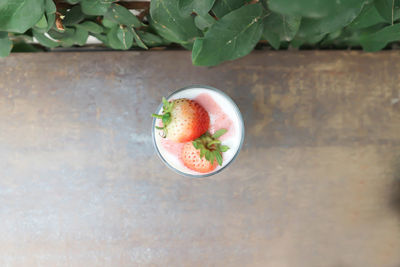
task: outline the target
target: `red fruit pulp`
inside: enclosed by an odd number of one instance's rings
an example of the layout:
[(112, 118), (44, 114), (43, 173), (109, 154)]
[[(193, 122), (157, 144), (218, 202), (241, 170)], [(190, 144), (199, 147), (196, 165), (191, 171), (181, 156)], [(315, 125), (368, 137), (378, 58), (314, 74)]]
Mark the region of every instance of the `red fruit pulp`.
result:
[(221, 136), (220, 140), (224, 140), (230, 137), (234, 134), (234, 129), (232, 120), (229, 117), (221, 108), (209, 94), (205, 93), (200, 93), (195, 99), (198, 103), (204, 107), (210, 115), (214, 117), (214, 121), (211, 123), (209, 131), (212, 135), (216, 131), (220, 129), (228, 129), (227, 133)]

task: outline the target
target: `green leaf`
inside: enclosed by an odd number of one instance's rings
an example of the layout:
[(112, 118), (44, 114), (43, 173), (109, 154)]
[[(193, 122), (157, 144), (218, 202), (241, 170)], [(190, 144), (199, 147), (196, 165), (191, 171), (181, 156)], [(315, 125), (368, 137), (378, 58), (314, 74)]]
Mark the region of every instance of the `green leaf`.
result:
[(214, 4), (215, 0), (179, 0), (179, 7), (183, 13), (186, 13), (190, 15), (193, 12), (197, 13), (196, 14), (204, 16), (205, 15), (210, 11)]
[(203, 147), (201, 147), (200, 150), (200, 158), (203, 158), (208, 150)]
[(375, 6), (379, 14), (388, 22), (392, 24), (398, 19), (400, 18), (400, 0), (376, 0), (375, 2), (374, 0)]
[(303, 45), (304, 44), (312, 45), (316, 45), (318, 43), (323, 40), (326, 35), (327, 34), (318, 34), (320, 35), (315, 35), (303, 37), (297, 36), (291, 41), (290, 46), (296, 48), (297, 48)]
[(268, 8), (273, 11), (281, 14), (301, 16), (315, 18), (320, 18), (329, 15), (331, 11), (335, 8), (335, 1), (323, 0), (295, 0), (297, 1), (289, 0), (270, 0), (266, 3), (268, 3)]
[(162, 97), (162, 101), (164, 109), (164, 110), (168, 110), (169, 104), (169, 103), (165, 97)]
[(45, 10), (47, 15), (56, 13), (56, 7), (53, 1), (54, 0), (45, 0)]
[(48, 26), (46, 29), (46, 33), (47, 32), (52, 28), (55, 23), (56, 14), (55, 16), (55, 14), (47, 14), (47, 18)]
[(64, 26), (72, 26), (79, 23), (80, 22), (85, 18), (85, 16), (81, 9), (81, 7), (82, 6), (78, 5), (71, 8), (71, 9), (66, 12), (65, 17), (62, 22)]
[(351, 47), (357, 47), (361, 46), (361, 38), (367, 35), (373, 34), (378, 31), (382, 29), (382, 25), (378, 24), (365, 29), (350, 31), (346, 29), (343, 29), (341, 35), (334, 40), (333, 40), (326, 42), (324, 40), (323, 44), (326, 43), (330, 44), (329, 43), (333, 44), (338, 47), (346, 48)]
[(203, 46), (203, 44), (204, 38), (196, 38), (196, 39), (193, 46), (192, 51), (192, 61), (193, 63), (195, 59), (198, 58)]
[(216, 158), (219, 165), (222, 166), (223, 161), (222, 158), (221, 154), (217, 151), (213, 151), (216, 153), (214, 153)]
[(83, 46), (82, 45), (86, 44), (88, 36), (88, 31), (82, 28), (78, 27), (67, 27), (66, 26), (65, 31), (61, 32), (53, 30), (49, 30), (49, 34), (53, 39), (57, 39), (61, 42), (61, 46), (65, 47), (69, 47), (75, 44), (79, 45)]
[[(130, 31), (126, 28), (122, 28), (120, 27), (117, 32), (118, 39), (120, 40), (123, 46), (122, 50), (123, 49), (126, 50), (130, 48), (132, 46), (133, 42), (133, 35), (131, 31)], [(168, 118), (166, 121), (169, 123), (171, 119), (172, 118)], [(164, 122), (164, 119), (163, 120)]]
[(45, 15), (44, 13), (42, 17), (35, 25), (35, 27), (41, 28), (42, 29), (46, 29), (48, 26), (47, 20)]
[[(369, 0), (348, 0), (346, 1), (340, 1), (341, 4), (335, 7), (336, 12), (329, 15), (323, 18), (318, 19), (310, 18), (302, 18), (301, 24), (298, 32), (298, 36), (306, 39), (337, 31), (338, 30), (350, 24), (360, 13), (364, 5), (368, 4)], [(338, 1), (331, 1), (336, 3)]]
[(290, 44), (290, 48), (294, 48), (297, 49), (301, 47), (305, 42), (305, 40), (303, 39), (298, 38), (294, 38), (291, 42)]
[(94, 33), (102, 33), (103, 31), (103, 27), (96, 23), (91, 21), (86, 21), (82, 23), (76, 25), (76, 27), (79, 27), (84, 29), (89, 32)]
[(199, 145), (196, 141), (192, 141), (193, 146), (197, 149), (199, 149)]
[(129, 29), (133, 35), (135, 41), (138, 46), (142, 48), (147, 50), (148, 48), (137, 33), (134, 28), (129, 28)]
[(47, 22), (46, 16), (47, 15), (43, 14), (42, 18), (39, 20), (33, 28), (34, 29), (39, 32), (43, 33), (47, 32), (47, 31), (49, 27), (48, 23)]
[(169, 41), (179, 43), (183, 45), (193, 43), (195, 37), (200, 36), (201, 32), (197, 29), (194, 23), (194, 18), (190, 15), (183, 15), (180, 11), (178, 5), (178, 0), (152, 0), (150, 3), (150, 15), (149, 19), (150, 25), (160, 36)]
[(275, 49), (279, 49), (280, 45), (280, 38), (279, 34), (276, 33), (264, 28), (263, 37), (263, 38), (267, 40), (271, 46)]
[(266, 34), (266, 32), (272, 32), (279, 35), (280, 41), (291, 41), (296, 34), (300, 26), (301, 17), (293, 15), (286, 15), (271, 13), (263, 20), (264, 28), (264, 37)]
[(11, 40), (9, 39), (8, 34), (7, 32), (0, 32), (0, 57), (5, 57), (9, 55), (13, 45)]
[(214, 164), (214, 163), (216, 156), (216, 151), (211, 151), (210, 154), (210, 160), (208, 160), (212, 163), (210, 164)]
[(82, 0), (66, 0), (67, 3), (72, 4), (76, 4), (80, 2)]
[[(68, 36), (69, 33), (70, 35), (70, 30), (62, 32), (54, 30), (55, 29), (50, 29), (48, 33), (50, 37), (54, 39), (59, 40), (66, 36)], [(71, 37), (73, 33), (74, 32), (72, 32)]]
[(56, 14), (55, 16), (56, 11), (56, 7), (53, 1), (54, 0), (45, 0), (45, 9), (47, 21), (46, 20), (47, 26), (44, 32), (47, 32), (52, 28), (55, 23)]
[[(67, 26), (63, 32), (56, 32), (60, 34), (53, 34), (53, 32), (49, 30), (49, 34), (52, 38), (57, 39), (61, 42), (61, 46), (65, 47), (69, 47), (75, 44), (76, 42), (76, 32), (75, 28), (68, 27)], [(61, 36), (58, 38), (52, 36), (54, 36)]]
[(103, 26), (107, 27), (105, 28), (110, 28), (110, 29), (118, 25), (119, 24), (109, 19), (105, 18), (103, 18), (102, 21)]
[(74, 43), (75, 43), (81, 46), (85, 44), (86, 44), (88, 37), (88, 31), (86, 29), (79, 27), (75, 27), (75, 33), (73, 37)]
[(269, 10), (267, 2), (269, 0), (260, 0), (261, 3), (263, 7), (266, 11), (270, 11)]
[(73, 46), (75, 42), (74, 41), (74, 40), (70, 38), (66, 38), (62, 40), (61, 41), (61, 46), (64, 47), (69, 47)]
[(244, 1), (242, 0), (216, 0), (214, 5), (212, 9), (213, 13), (219, 18), (221, 18), (225, 15), (239, 8), (244, 5)]
[(82, 12), (87, 15), (103, 15), (107, 13), (109, 7), (111, 6), (112, 0), (82, 0), (81, 2)]
[(105, 19), (106, 18), (119, 24), (122, 24), (128, 26), (137, 27), (141, 27), (142, 25), (138, 18), (127, 9), (124, 7), (120, 5), (116, 4), (112, 4), (105, 15)]
[(205, 155), (206, 160), (210, 161), (211, 157), (211, 152), (208, 150), (206, 150)]
[(107, 35), (103, 34), (97, 34), (93, 33), (92, 35), (96, 38), (103, 43), (108, 46), (110, 46), (108, 40)]
[(52, 48), (56, 47), (60, 45), (58, 42), (54, 41), (47, 37), (42, 33), (35, 30), (33, 30), (33, 36), (37, 39), (40, 44), (46, 47)]
[(128, 49), (132, 46), (133, 42), (133, 34), (125, 28), (121, 28), (120, 26), (115, 26), (108, 32), (107, 37), (110, 46), (115, 49), (120, 49), (124, 50)]
[(194, 18), (194, 22), (197, 28), (201, 29), (199, 30), (204, 30), (208, 28), (216, 22), (216, 21), (210, 14), (207, 14), (203, 15), (198, 15)]
[(222, 145), (218, 148), (220, 148), (221, 152), (225, 152), (230, 149), (229, 148), (229, 147), (225, 145)]
[(322, 45), (324, 45), (339, 38), (341, 36), (342, 32), (342, 30), (338, 30), (338, 31), (328, 34), (323, 40), (321, 44)]
[(151, 47), (165, 45), (169, 43), (165, 41), (160, 37), (154, 34), (147, 32), (138, 30), (137, 33), (141, 39), (146, 45), (147, 46)]
[(295, 0), (297, 1), (289, 0), (268, 0), (268, 5), (269, 9), (275, 12), (282, 14), (290, 15), (294, 15), (316, 19), (325, 17), (342, 12), (343, 10), (356, 8), (360, 8), (368, 1), (360, 0), (346, 0), (342, 1), (326, 0)]
[(398, 41), (400, 38), (400, 22), (399, 24), (395, 24), (390, 26), (388, 26), (373, 33), (364, 35), (360, 37), (360, 42), (364, 50), (370, 52), (377, 51), (382, 49), (389, 43), (394, 41)]
[(217, 139), (223, 135), (227, 132), (227, 129), (220, 129), (216, 131), (212, 136), (212, 138)]
[(33, 42), (33, 37), (30, 35), (28, 35), (33, 33), (21, 34), (13, 33), (13, 42), (14, 44), (17, 43), (29, 42)]
[(348, 29), (355, 30), (366, 28), (367, 28), (374, 25), (385, 22), (385, 21), (378, 12), (374, 4), (369, 4), (364, 7), (361, 12), (347, 27)]
[(30, 44), (22, 42), (18, 42), (20, 43), (14, 43), (14, 44), (11, 51), (12, 53), (17, 52), (38, 52), (43, 51), (42, 49), (38, 49), (38, 48)]
[(35, 25), (42, 17), (44, 12), (44, 0), (0, 0), (0, 31), (23, 33), (24, 32)]
[(193, 48), (193, 43), (187, 43), (185, 44), (181, 44), (181, 46), (187, 50), (192, 50)]
[(249, 4), (251, 5), (246, 5), (230, 13), (212, 25), (206, 33), (203, 39), (197, 39), (193, 48), (192, 59), (194, 65), (212, 66), (227, 60), (232, 60), (247, 55), (255, 46), (260, 39), (263, 30), (262, 19), (266, 16), (261, 5), (259, 4)]

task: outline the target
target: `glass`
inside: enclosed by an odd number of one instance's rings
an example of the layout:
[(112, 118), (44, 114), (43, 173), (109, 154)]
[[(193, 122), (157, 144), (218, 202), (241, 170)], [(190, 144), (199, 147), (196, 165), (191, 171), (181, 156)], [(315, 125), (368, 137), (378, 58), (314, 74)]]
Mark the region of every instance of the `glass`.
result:
[[(152, 130), (152, 136), (153, 144), (158, 155), (163, 162), (171, 169), (177, 173), (184, 176), (195, 178), (207, 177), (219, 173), (231, 164), (235, 160), (241, 149), (244, 139), (245, 132), (243, 118), (238, 107), (232, 99), (222, 91), (212, 87), (204, 85), (191, 85), (175, 91), (167, 97), (167, 100), (182, 98), (186, 98), (193, 99), (193, 95), (199, 96), (205, 93), (212, 98), (221, 110), (226, 109), (223, 111), (230, 111), (223, 114), (227, 114), (232, 123), (229, 127), (234, 127), (233, 132), (234, 136), (229, 139), (229, 144), (233, 145), (230, 149), (235, 149), (235, 151), (230, 151), (224, 152), (224, 162), (222, 166), (219, 166), (211, 172), (202, 174), (181, 166), (179, 166), (184, 164), (174, 164), (173, 161), (178, 162), (179, 158), (174, 158), (174, 154), (169, 154), (166, 149), (161, 146), (162, 137), (157, 136), (159, 130), (155, 129), (157, 119), (153, 117)], [(160, 114), (163, 106), (161, 102), (155, 113)], [(230, 161), (225, 162), (225, 155), (229, 152), (228, 160)], [(221, 144), (226, 144), (223, 140)], [(216, 99), (219, 100), (217, 103)]]

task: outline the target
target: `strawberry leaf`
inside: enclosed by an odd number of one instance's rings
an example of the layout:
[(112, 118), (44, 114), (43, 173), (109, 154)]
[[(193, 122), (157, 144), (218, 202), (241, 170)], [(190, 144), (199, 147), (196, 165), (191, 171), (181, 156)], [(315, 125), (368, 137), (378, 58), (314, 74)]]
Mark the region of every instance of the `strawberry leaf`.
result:
[(211, 154), (211, 159), (210, 160), (211, 164), (213, 164), (215, 160), (216, 155), (215, 157), (215, 151), (212, 151)]
[(222, 166), (222, 157), (220, 153), (216, 151), (213, 151), (216, 153), (214, 153), (216, 158), (219, 165)]
[(205, 155), (207, 150), (203, 147), (201, 147), (200, 152), (200, 158), (203, 158)]
[(165, 97), (163, 97), (162, 100), (163, 106), (163, 110), (162, 115), (158, 114), (152, 114), (152, 117), (154, 117), (158, 119), (161, 119), (163, 123), (163, 127), (162, 128), (158, 127), (155, 128), (162, 130), (163, 130), (163, 136), (166, 137), (167, 135), (167, 130), (166, 126), (170, 123), (172, 119), (171, 117), (171, 113), (173, 106), (173, 102), (169, 103)]
[(192, 143), (195, 148), (198, 149), (199, 149), (199, 144), (195, 141), (192, 142)]
[(162, 97), (162, 102), (165, 108), (167, 108), (169, 106), (169, 102), (167, 101), (165, 97)]
[(171, 112), (173, 108), (174, 104), (174, 102), (171, 102), (169, 103), (168, 112)]
[(170, 113), (172, 110), (173, 106), (173, 102), (169, 102), (165, 97), (162, 98), (163, 108), (163, 113)]
[(229, 147), (225, 145), (222, 145), (218, 148), (222, 151), (220, 152), (225, 152), (230, 149), (229, 148)]
[(206, 150), (205, 156), (206, 160), (210, 161), (210, 156), (211, 152), (208, 150)]
[(225, 129), (221, 129), (217, 131), (212, 135), (212, 138), (217, 139), (227, 132), (227, 130)]
[(162, 116), (162, 121), (164, 125), (168, 125), (170, 123), (171, 119), (171, 114), (169, 113), (167, 113)]

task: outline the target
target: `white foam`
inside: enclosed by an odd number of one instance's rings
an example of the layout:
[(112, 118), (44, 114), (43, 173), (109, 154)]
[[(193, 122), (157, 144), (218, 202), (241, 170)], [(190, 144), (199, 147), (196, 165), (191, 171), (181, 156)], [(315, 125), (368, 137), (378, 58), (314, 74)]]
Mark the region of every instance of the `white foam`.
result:
[[(170, 96), (168, 100), (183, 98), (194, 99), (200, 94), (207, 93), (219, 106), (228, 117), (232, 120), (234, 129), (233, 134), (222, 141), (222, 144), (231, 147), (228, 151), (223, 153), (223, 162), (222, 166), (218, 166), (214, 171), (208, 174), (208, 175), (218, 171), (232, 161), (239, 149), (243, 132), (243, 124), (241, 120), (241, 116), (238, 110), (234, 104), (222, 94), (217, 91), (205, 88), (190, 88), (178, 92)], [(187, 168), (177, 156), (167, 151), (161, 143), (162, 137), (158, 134), (159, 130), (156, 130), (155, 138), (158, 149), (162, 157), (174, 168), (186, 174), (195, 175), (203, 175)], [(215, 120), (214, 116), (210, 115), (210, 125), (213, 125)], [(162, 114), (162, 109), (160, 109), (158, 114)]]

